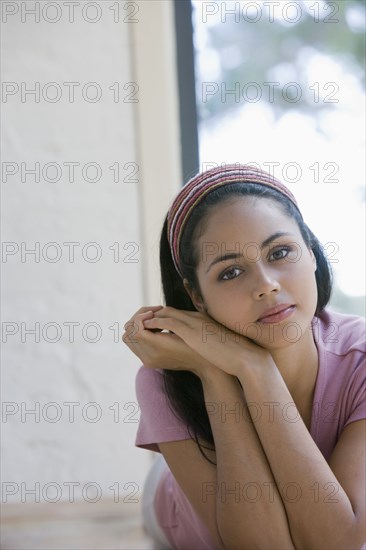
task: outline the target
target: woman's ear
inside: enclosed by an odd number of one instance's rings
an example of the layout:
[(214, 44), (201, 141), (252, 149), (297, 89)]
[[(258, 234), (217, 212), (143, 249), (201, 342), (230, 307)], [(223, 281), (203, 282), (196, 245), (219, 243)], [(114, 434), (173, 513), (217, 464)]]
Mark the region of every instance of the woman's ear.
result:
[(191, 288), (187, 279), (183, 279), (183, 284), (186, 291), (190, 297), (193, 304), (197, 311), (202, 312), (207, 312), (206, 307), (203, 299), (199, 293)]

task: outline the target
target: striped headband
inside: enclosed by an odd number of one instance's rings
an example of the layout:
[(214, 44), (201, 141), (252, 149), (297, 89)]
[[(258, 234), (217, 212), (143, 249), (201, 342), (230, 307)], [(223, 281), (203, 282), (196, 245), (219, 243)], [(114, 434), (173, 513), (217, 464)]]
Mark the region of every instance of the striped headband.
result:
[(268, 173), (254, 166), (235, 164), (231, 164), (211, 169), (207, 171), (197, 174), (186, 183), (174, 200), (168, 212), (167, 219), (167, 235), (171, 250), (174, 264), (177, 271), (183, 279), (179, 266), (179, 250), (181, 237), (186, 223), (196, 206), (211, 192), (220, 187), (227, 185), (238, 183), (242, 184), (249, 183), (256, 183), (274, 189), (284, 195), (299, 209), (298, 205), (294, 196), (280, 181)]

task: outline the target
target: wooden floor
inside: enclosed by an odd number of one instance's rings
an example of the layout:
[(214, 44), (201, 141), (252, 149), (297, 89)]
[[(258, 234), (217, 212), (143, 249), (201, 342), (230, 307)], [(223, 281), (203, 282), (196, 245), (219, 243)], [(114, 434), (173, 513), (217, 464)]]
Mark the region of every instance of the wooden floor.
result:
[(144, 531), (141, 522), (140, 510), (138, 505), (109, 502), (93, 503), (63, 503), (1, 504), (1, 542), (0, 546), (2, 550), (67, 550), (89, 549), (94, 550), (150, 550), (159, 548)]

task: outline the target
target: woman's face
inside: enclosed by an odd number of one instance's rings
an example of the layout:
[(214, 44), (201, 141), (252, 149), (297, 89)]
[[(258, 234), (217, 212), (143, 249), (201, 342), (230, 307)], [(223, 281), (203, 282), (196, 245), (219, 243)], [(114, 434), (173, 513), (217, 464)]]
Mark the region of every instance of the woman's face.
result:
[(204, 224), (202, 233), (197, 242), (199, 257), (197, 272), (201, 295), (194, 293), (193, 300), (197, 308), (202, 310), (202, 300), (208, 314), (217, 321), (230, 329), (251, 339), (263, 347), (270, 349), (282, 348), (298, 341), (308, 330), (317, 305), (317, 289), (315, 276), (316, 264), (312, 251), (307, 248), (296, 222), (283, 212), (278, 202), (265, 198), (236, 196), (212, 208)]

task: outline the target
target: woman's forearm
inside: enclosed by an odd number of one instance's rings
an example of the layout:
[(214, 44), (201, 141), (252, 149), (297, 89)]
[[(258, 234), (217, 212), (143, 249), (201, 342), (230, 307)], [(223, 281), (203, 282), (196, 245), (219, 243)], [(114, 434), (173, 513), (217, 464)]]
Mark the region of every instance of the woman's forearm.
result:
[(307, 549), (352, 548), (352, 530), (355, 524), (356, 517), (349, 499), (311, 436), (302, 419), (290, 393), (274, 362), (269, 361), (262, 365), (254, 366), (243, 365), (238, 377), (244, 389), (245, 399), (247, 403), (256, 403), (257, 407), (250, 412), (256, 415), (254, 426), (267, 458), (287, 514), (292, 538), (297, 549)]
[(217, 521), (219, 530), (225, 545), (231, 549), (290, 549), (294, 548), (291, 538), (285, 509), (277, 489), (271, 470), (244, 400), (243, 392), (236, 378), (214, 368), (206, 376), (202, 377), (206, 406), (209, 416), (215, 443), (217, 466), (217, 483), (215, 488), (202, 488), (203, 498), (216, 498)]

